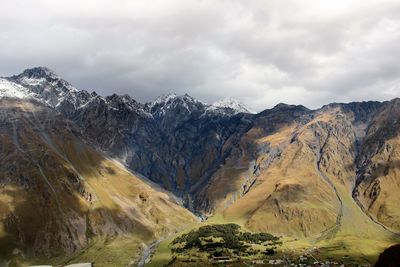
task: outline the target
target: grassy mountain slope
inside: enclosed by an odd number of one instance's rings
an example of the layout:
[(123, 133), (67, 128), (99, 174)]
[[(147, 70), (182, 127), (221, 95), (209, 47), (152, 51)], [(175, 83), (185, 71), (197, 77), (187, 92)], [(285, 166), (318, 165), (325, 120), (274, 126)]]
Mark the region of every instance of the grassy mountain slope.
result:
[[(33, 101), (2, 99), (0, 108), (0, 232), (0, 262), (6, 263), (10, 261), (19, 264), (33, 260), (42, 262), (49, 258), (61, 262), (66, 259), (65, 255), (74, 255), (78, 251), (99, 242), (109, 242), (117, 238), (138, 248), (140, 244), (178, 229), (187, 223), (194, 221), (194, 217), (180, 205), (173, 197), (142, 178), (130, 172), (121, 165), (91, 148), (75, 125), (51, 109)], [(131, 252), (131, 257), (125, 260), (134, 260), (138, 252), (137, 248)]]
[[(350, 105), (331, 105), (314, 112), (308, 112), (298, 108), (289, 106), (279, 111), (284, 117), (277, 118), (273, 110), (258, 119), (252, 128), (243, 136), (237, 153), (232, 153), (230, 158), (219, 169), (203, 195), (215, 208), (209, 210), (209, 214), (215, 215), (223, 221), (236, 221), (255, 231), (263, 231), (305, 240), (308, 247), (314, 244), (335, 248), (331, 253), (346, 255), (352, 253), (365, 258), (375, 257), (384, 248), (399, 239), (396, 233), (389, 228), (396, 228), (395, 224), (399, 222), (397, 201), (398, 181), (396, 162), (397, 153), (396, 146), (398, 130), (393, 130), (397, 137), (391, 137), (372, 159), (372, 163), (379, 157), (391, 167), (386, 167), (386, 174), (379, 178), (382, 192), (375, 201), (360, 197), (361, 201), (376, 220), (364, 212), (352, 196), (358, 175), (358, 159), (365, 148), (360, 148), (361, 139), (367, 144), (372, 141), (368, 138), (373, 130), (377, 120), (381, 122), (378, 106), (376, 113), (354, 109), (367, 109), (367, 107), (354, 107)], [(371, 179), (360, 183), (359, 190), (364, 192), (362, 196), (371, 196)], [(388, 109), (380, 111), (393, 120), (393, 107), (389, 113)], [(389, 148), (390, 152), (378, 153)], [(383, 168), (375, 167), (376, 173)], [(397, 124), (390, 122), (391, 127)], [(390, 131), (382, 130), (384, 134)]]
[(355, 196), (359, 201), (363, 208), (372, 218), (388, 227), (393, 231), (400, 231), (400, 207), (398, 204), (400, 200), (400, 196), (398, 193), (400, 190), (400, 119), (400, 100), (396, 99), (387, 103), (378, 113), (374, 118), (366, 133), (365, 140), (362, 145), (362, 157), (359, 159), (361, 167), (358, 173), (358, 182), (355, 191)]

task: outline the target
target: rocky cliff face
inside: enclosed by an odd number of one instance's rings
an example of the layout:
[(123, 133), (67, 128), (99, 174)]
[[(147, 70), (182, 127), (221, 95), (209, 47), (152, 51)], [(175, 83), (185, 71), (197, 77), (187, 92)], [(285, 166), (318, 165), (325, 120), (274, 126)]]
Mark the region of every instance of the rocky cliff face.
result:
[(366, 134), (361, 144), (360, 153), (358, 160), (357, 183), (354, 192), (354, 196), (361, 204), (363, 208), (379, 222), (399, 232), (400, 228), (400, 220), (399, 222), (400, 210), (396, 204), (399, 200), (399, 195), (394, 192), (399, 192), (400, 186), (399, 142), (400, 126), (400, 100), (396, 99), (385, 103), (381, 107), (375, 114), (371, 120), (366, 130)]
[(218, 103), (214, 105), (208, 105), (194, 99), (188, 95), (180, 96), (172, 94), (160, 97), (153, 102), (142, 105), (126, 95), (122, 96), (116, 95), (105, 97), (83, 91), (79, 91), (48, 69), (39, 67), (25, 71), (21, 74), (8, 79), (30, 89), (36, 98), (48, 104), (77, 124), (95, 145), (112, 156), (118, 158), (132, 169), (142, 174), (183, 198), (187, 206), (194, 210), (198, 209), (192, 205), (192, 199), (207, 182), (211, 176), (229, 153), (230, 149), (225, 143), (229, 140), (234, 144), (234, 140), (247, 131), (252, 122), (250, 114), (241, 113), (244, 109), (243, 105), (236, 103), (239, 109)]
[[(218, 170), (203, 195), (208, 202), (205, 210), (210, 213), (222, 214), (226, 219), (243, 221), (251, 229), (298, 237), (307, 237), (319, 240), (332, 239), (345, 240), (347, 236), (357, 236), (361, 238), (390, 238), (396, 231), (393, 223), (399, 221), (396, 208), (388, 203), (395, 203), (398, 177), (390, 155), (395, 156), (389, 147), (384, 142), (370, 139), (375, 133), (381, 138), (393, 140), (393, 136), (398, 136), (398, 129), (394, 129), (397, 113), (395, 107), (398, 99), (383, 103), (372, 102), (328, 105), (318, 110), (310, 111), (300, 107), (279, 105), (274, 109), (265, 111), (256, 116), (252, 128), (244, 134), (240, 141), (239, 152), (234, 154)], [(374, 180), (362, 174), (368, 171), (377, 153), (382, 161), (391, 165), (391, 176), (379, 179), (390, 179), (393, 191), (386, 185), (386, 192), (380, 196), (380, 210), (370, 204), (380, 193), (375, 174)], [(384, 168), (377, 166), (371, 168), (381, 175), (385, 175)], [(390, 212), (381, 207), (386, 204), (391, 208)], [(389, 123), (384, 121), (386, 117), (395, 120)], [(379, 127), (391, 127), (391, 131)], [(229, 182), (230, 187), (223, 186)], [(380, 126), (375, 126), (378, 121)]]
[(13, 83), (12, 90), (0, 90), (4, 94), (22, 99), (34, 99), (64, 118), (70, 124), (67, 128), (83, 137), (88, 145), (100, 150), (182, 198), (186, 206), (197, 213), (210, 216), (217, 214), (228, 220), (239, 220), (251, 229), (298, 237), (310, 237), (321, 240), (357, 235), (367, 238), (381, 237), (386, 238), (399, 230), (400, 210), (397, 204), (400, 181), (398, 148), (400, 128), (400, 103), (398, 99), (386, 102), (367, 102), (343, 104), (330, 104), (317, 110), (310, 110), (304, 107), (281, 104), (257, 114), (248, 113), (248, 109), (230, 100), (208, 105), (189, 96), (165, 95), (150, 103), (142, 104), (127, 96), (114, 95), (105, 97), (78, 90), (46, 68), (34, 68), (13, 77), (1, 80), (0, 84)]

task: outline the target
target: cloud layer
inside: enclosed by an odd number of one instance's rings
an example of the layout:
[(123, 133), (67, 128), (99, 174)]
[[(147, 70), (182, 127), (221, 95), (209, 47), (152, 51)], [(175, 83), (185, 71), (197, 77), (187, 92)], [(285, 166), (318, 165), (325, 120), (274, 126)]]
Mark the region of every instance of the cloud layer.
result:
[(282, 102), (305, 105), (314, 108), (330, 102), (342, 102), (366, 100), (385, 100), (400, 96), (400, 1), (346, 0), (297, 0), (246, 1), (138, 0), (63, 0), (2, 0), (0, 12), (0, 76), (15, 74), (28, 67), (45, 65), (51, 68), (79, 88), (97, 91), (101, 94), (126, 93), (141, 101), (149, 101), (161, 94), (170, 92), (187, 93), (206, 102), (212, 102), (226, 96), (238, 98), (256, 110), (261, 110)]

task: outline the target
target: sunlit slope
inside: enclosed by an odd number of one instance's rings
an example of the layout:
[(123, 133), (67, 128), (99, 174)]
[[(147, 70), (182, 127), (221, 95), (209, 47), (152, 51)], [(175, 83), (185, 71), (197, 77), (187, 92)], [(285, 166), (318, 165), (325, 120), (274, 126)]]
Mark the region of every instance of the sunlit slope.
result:
[[(275, 125), (274, 129), (266, 129), (262, 123), (272, 123), (268, 121), (259, 121), (243, 138), (240, 145), (241, 153), (234, 154), (218, 172), (223, 176), (223, 183), (216, 175), (207, 192), (218, 192), (219, 199), (210, 198), (216, 203), (214, 213), (223, 216), (224, 220), (240, 222), (252, 230), (269, 232), (281, 235), (307, 239), (311, 243), (340, 244), (347, 248), (358, 249), (363, 253), (373, 253), (396, 240), (395, 234), (369, 217), (359, 206), (352, 196), (357, 177), (356, 159), (359, 153), (358, 143), (364, 136), (368, 119), (357, 119), (354, 113), (338, 105), (332, 105), (310, 115), (305, 114)], [(376, 249), (372, 252), (368, 240), (375, 244)], [(229, 179), (232, 186), (218, 187), (213, 185), (228, 184)], [(392, 199), (398, 196), (393, 192), (398, 189), (394, 188), (392, 193), (386, 195), (394, 195)], [(249, 190), (247, 181), (252, 181)], [(234, 172), (235, 166), (239, 171)]]
[(339, 108), (325, 111), (311, 123), (320, 123), (327, 119), (326, 124), (326, 133), (323, 137), (324, 143), (320, 151), (320, 158), (318, 166), (321, 176), (325, 177), (331, 184), (337, 195), (341, 208), (338, 214), (336, 225), (330, 228), (325, 231), (315, 239), (310, 239), (317, 242), (319, 246), (327, 246), (336, 247), (332, 254), (345, 255), (348, 253), (366, 258), (375, 257), (378, 253), (398, 239), (394, 233), (388, 230), (385, 226), (375, 222), (364, 212), (353, 198), (352, 193), (356, 180), (356, 158), (359, 153), (359, 149), (356, 144), (364, 136), (360, 135), (360, 128), (365, 129), (365, 122), (355, 122), (354, 114), (346, 112)]
[(256, 175), (256, 182), (249, 192), (223, 212), (226, 218), (246, 218), (246, 225), (251, 229), (270, 232), (287, 236), (306, 237), (316, 235), (335, 224), (340, 210), (340, 204), (334, 191), (331, 186), (320, 174), (317, 167), (318, 160), (316, 151), (324, 144), (313, 137), (319, 132), (321, 127), (310, 122), (304, 125), (294, 122), (283, 126), (269, 135), (263, 136), (255, 140), (258, 146), (269, 146), (268, 153), (257, 155), (256, 165), (260, 172)]
[(396, 99), (389, 102), (385, 106), (374, 118), (366, 134), (365, 140), (362, 145), (362, 155), (359, 160), (361, 167), (358, 173), (358, 180), (355, 195), (366, 212), (375, 220), (385, 225), (393, 231), (400, 232), (400, 153), (400, 100)]
[[(64, 118), (53, 110), (35, 102), (6, 99), (2, 99), (0, 109), (0, 258), (22, 262), (31, 258), (53, 257), (71, 254), (84, 248), (94, 240), (99, 240), (103, 237), (111, 237), (127, 235), (132, 236), (139, 243), (180, 228), (187, 223), (194, 221), (193, 215), (179, 205), (171, 195), (159, 189), (144, 179), (128, 171), (124, 167), (91, 148), (74, 124)], [(132, 251), (132, 258), (136, 256), (137, 251)]]

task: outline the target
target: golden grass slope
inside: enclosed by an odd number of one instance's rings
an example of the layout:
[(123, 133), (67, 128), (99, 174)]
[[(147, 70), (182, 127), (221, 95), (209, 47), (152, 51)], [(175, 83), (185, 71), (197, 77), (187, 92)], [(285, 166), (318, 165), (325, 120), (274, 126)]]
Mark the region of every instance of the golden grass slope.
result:
[[(98, 242), (123, 239), (124, 236), (130, 240), (131, 248), (139, 247), (141, 242), (146, 242), (176, 230), (195, 219), (192, 214), (180, 206), (176, 199), (144, 179), (132, 173), (118, 163), (106, 157), (86, 143), (77, 128), (70, 122), (50, 109), (37, 103), (18, 100), (2, 99), (0, 113), (0, 261), (18, 265), (30, 261), (43, 263), (43, 260), (53, 258), (54, 263), (62, 263), (69, 255), (73, 256), (79, 251)], [(138, 255), (138, 250), (131, 252), (131, 257), (123, 260), (132, 262)]]
[[(374, 257), (385, 247), (398, 240), (397, 236), (369, 217), (357, 204), (352, 197), (352, 191), (356, 181), (355, 159), (357, 154), (356, 140), (360, 127), (354, 123), (354, 114), (344, 111), (338, 106), (323, 109), (311, 116), (280, 125), (272, 131), (265, 131), (262, 124), (256, 124), (243, 138), (241, 144), (241, 153), (233, 154), (227, 162), (226, 171), (223, 165), (218, 172), (224, 182), (216, 178), (208, 189), (209, 192), (219, 191), (214, 202), (229, 203), (229, 205), (217, 205), (214, 214), (221, 215), (225, 221), (236, 221), (255, 231), (263, 231), (306, 240), (304, 244), (337, 247), (336, 253), (353, 252), (361, 257)], [(255, 181), (249, 191), (241, 195), (237, 193), (243, 190), (243, 181), (247, 181), (250, 172)], [(397, 195), (392, 191), (386, 195), (392, 206), (386, 204), (388, 209), (396, 210)], [(238, 185), (233, 187), (213, 188), (220, 183)], [(234, 162), (241, 162), (240, 171), (230, 173), (235, 167)], [(396, 191), (397, 185), (393, 180), (397, 173), (392, 173), (392, 183)], [(231, 195), (239, 196), (234, 201), (230, 201)], [(247, 160), (243, 155), (255, 155)], [(400, 221), (394, 216), (393, 221)]]
[(356, 196), (359, 201), (368, 214), (377, 221), (385, 225), (393, 231), (400, 232), (400, 205), (397, 204), (400, 202), (400, 122), (400, 99), (396, 99), (389, 102), (374, 118), (366, 134), (365, 140), (363, 144), (363, 151), (366, 157), (361, 158), (363, 167), (359, 173), (360, 182), (356, 189)]

